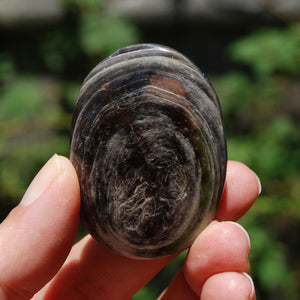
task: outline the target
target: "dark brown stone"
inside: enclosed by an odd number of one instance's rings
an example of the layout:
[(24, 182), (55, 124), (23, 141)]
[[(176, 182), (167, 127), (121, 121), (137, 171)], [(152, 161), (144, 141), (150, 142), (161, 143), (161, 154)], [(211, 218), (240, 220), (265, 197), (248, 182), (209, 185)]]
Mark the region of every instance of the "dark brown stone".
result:
[(78, 98), (73, 120), (70, 158), (76, 168), (80, 181), (82, 204), (82, 215), (87, 227), (95, 239), (122, 255), (149, 258), (167, 255), (188, 247), (196, 236), (213, 218), (223, 189), (226, 167), (226, 147), (220, 107), (217, 97), (211, 85), (201, 72), (185, 57), (173, 49), (154, 44), (141, 44), (122, 48), (96, 66), (84, 81)]

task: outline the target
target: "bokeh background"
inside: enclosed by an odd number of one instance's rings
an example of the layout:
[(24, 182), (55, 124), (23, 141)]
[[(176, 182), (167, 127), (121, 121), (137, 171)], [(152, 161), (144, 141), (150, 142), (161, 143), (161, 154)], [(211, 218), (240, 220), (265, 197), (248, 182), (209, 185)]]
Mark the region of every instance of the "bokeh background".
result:
[[(139, 42), (155, 42), (173, 47), (190, 57), (209, 77), (218, 93), (223, 110), (228, 144), (229, 159), (242, 161), (252, 168), (261, 178), (263, 189), (262, 194), (246, 216), (239, 221), (249, 232), (252, 243), (250, 258), (258, 299), (300, 300), (300, 135), (300, 2), (296, 0), (164, 0), (109, 0), (0, 0), (0, 217), (2, 221), (12, 208), (17, 205), (31, 179), (53, 153), (69, 156), (69, 133), (73, 107), (83, 78), (99, 61), (121, 46)], [(169, 282), (184, 260), (183, 253), (144, 288), (134, 296), (134, 300), (155, 299)], [(80, 226), (78, 238), (84, 234), (84, 228)]]

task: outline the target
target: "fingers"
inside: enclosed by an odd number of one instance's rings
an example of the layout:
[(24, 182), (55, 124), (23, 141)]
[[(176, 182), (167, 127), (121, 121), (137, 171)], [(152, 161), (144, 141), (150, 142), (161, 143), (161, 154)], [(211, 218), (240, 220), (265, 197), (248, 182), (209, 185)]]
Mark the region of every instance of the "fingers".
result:
[(201, 294), (202, 287), (208, 278), (216, 274), (231, 271), (242, 273), (241, 272), (249, 272), (249, 264), (248, 257), (250, 249), (250, 242), (249, 237), (245, 230), (239, 225), (237, 223), (229, 222), (217, 222), (215, 221), (210, 224), (198, 237), (191, 247), (186, 259), (184, 267), (184, 272), (185, 278), (194, 292), (199, 295)]
[[(250, 249), (250, 244), (249, 237), (245, 230), (238, 224), (231, 222), (218, 222), (214, 221), (201, 233), (190, 249), (183, 268), (176, 276), (170, 285), (158, 300), (187, 299), (191, 300), (196, 299), (207, 299), (211, 300), (216, 299), (255, 299), (254, 288), (251, 278), (243, 272), (247, 272), (249, 268), (248, 254)], [(231, 298), (230, 297), (234, 292), (236, 296)]]
[(65, 260), (71, 248), (76, 236), (79, 217), (80, 200), (78, 183), (76, 173), (71, 164), (66, 158), (55, 155), (51, 158), (34, 179), (25, 194), (19, 206), (14, 209), (0, 226), (0, 251), (1, 255), (0, 264), (0, 294), (5, 299), (28, 299), (54, 276)]
[(226, 179), (223, 195), (219, 205), (218, 210), (216, 215), (216, 219), (220, 221), (229, 220), (233, 221), (238, 219), (247, 212), (247, 211), (252, 205), (261, 191), (261, 184), (259, 179), (255, 173), (245, 165), (239, 162), (233, 161), (228, 161)]
[(254, 287), (253, 282), (250, 276), (244, 273), (228, 272), (214, 275), (207, 280), (204, 284), (201, 294), (200, 300), (239, 300), (244, 299), (251, 300), (255, 300), (255, 291)]

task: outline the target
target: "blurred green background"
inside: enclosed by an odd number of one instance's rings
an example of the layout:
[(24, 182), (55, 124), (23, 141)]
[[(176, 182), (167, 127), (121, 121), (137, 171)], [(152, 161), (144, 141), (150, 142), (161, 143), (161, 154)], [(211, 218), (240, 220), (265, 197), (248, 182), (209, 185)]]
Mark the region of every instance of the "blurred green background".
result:
[[(300, 300), (300, 294), (300, 134), (300, 21), (294, 16), (276, 14), (266, 6), (264, 13), (250, 14), (242, 21), (236, 11), (236, 20), (227, 12), (226, 18), (191, 18), (184, 14), (185, 1), (175, 1), (178, 8), (167, 15), (142, 17), (136, 13), (135, 17), (109, 10), (105, 1), (65, 0), (59, 1), (58, 12), (51, 17), (40, 15), (36, 19), (27, 14), (25, 18), (3, 19), (0, 0), (0, 214), (1, 221), (19, 201), (28, 185), (36, 173), (53, 153), (69, 156), (69, 131), (73, 108), (82, 80), (95, 64), (121, 46), (139, 42), (155, 42), (174, 47), (188, 56), (208, 75), (218, 93), (223, 110), (228, 144), (229, 159), (243, 161), (261, 177), (263, 189), (262, 194), (246, 216), (239, 221), (249, 232), (252, 243), (250, 258), (252, 275), (256, 286), (258, 299)], [(169, 282), (184, 260), (183, 253), (144, 288), (134, 296), (134, 300), (155, 299)], [(78, 238), (85, 232), (81, 226)]]

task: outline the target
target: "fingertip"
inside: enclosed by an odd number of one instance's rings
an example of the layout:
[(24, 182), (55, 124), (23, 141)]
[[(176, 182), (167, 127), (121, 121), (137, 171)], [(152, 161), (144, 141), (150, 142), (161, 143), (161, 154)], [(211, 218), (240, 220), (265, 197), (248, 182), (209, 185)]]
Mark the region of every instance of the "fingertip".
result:
[(248, 186), (248, 188), (251, 188), (251, 193), (256, 197), (261, 193), (262, 185), (261, 187), (261, 182), (258, 176), (253, 170), (243, 163), (238, 161), (228, 161), (227, 178), (228, 176), (229, 183), (234, 184), (243, 185), (242, 187)]
[(226, 272), (224, 273), (216, 274), (211, 277), (204, 283), (200, 298), (200, 300), (239, 300), (243, 299), (248, 300), (255, 300), (255, 291), (253, 282), (251, 278), (248, 274), (244, 273), (230, 272)]
[(240, 162), (234, 161), (228, 161), (227, 171), (225, 184), (223, 194), (216, 215), (216, 219), (220, 221), (230, 220), (234, 221), (238, 219), (246, 213), (253, 204), (257, 198), (261, 191), (261, 183), (257, 174), (244, 164)]
[(59, 159), (58, 155), (54, 154), (45, 164), (34, 178), (25, 193), (19, 205), (25, 207), (29, 205), (39, 198), (44, 191), (64, 172), (64, 165), (60, 163), (60, 159)]
[[(75, 170), (72, 164), (68, 158), (55, 154), (54, 154), (45, 164), (34, 178), (25, 193), (19, 205), (25, 207), (29, 205), (41, 197), (44, 192), (56, 181), (59, 183), (59, 181), (67, 182), (68, 184), (63, 186), (66, 190), (67, 188), (71, 194), (78, 196), (79, 194), (79, 185), (77, 175)], [(63, 197), (62, 201), (70, 199), (67, 197)], [(73, 196), (72, 200), (74, 204), (79, 203), (75, 201)], [(59, 187), (61, 185), (56, 183)], [(75, 198), (78, 199), (78, 197)]]
[(256, 178), (258, 186), (258, 196), (261, 194), (262, 190), (262, 186), (261, 181), (257, 174), (252, 170), (253, 173)]
[[(76, 171), (73, 165), (69, 159), (63, 156), (57, 155), (57, 160), (58, 160), (61, 167), (64, 171), (60, 179), (61, 181), (61, 187), (66, 190), (67, 190), (70, 196), (68, 197), (62, 198), (63, 201), (69, 201), (74, 205), (76, 206), (78, 212), (80, 208), (80, 188), (78, 179)], [(66, 192), (63, 193), (67, 194)]]
[(251, 276), (247, 273), (243, 272), (242, 274), (249, 280), (250, 286), (250, 292), (249, 299), (255, 299), (255, 288), (254, 283)]
[(248, 246), (250, 252), (251, 245), (251, 242), (250, 237), (248, 233), (244, 227), (238, 223), (236, 222), (230, 221), (226, 221), (227, 224), (230, 224), (237, 227), (240, 232), (240, 235), (244, 235), (245, 238), (248, 242)]
[(74, 181), (78, 184), (78, 179), (76, 171), (72, 163), (67, 157), (60, 155), (55, 154), (56, 160), (57, 158), (58, 163), (61, 167), (62, 169), (67, 170), (68, 173), (72, 176)]
[(191, 247), (185, 261), (184, 270), (185, 278), (193, 290), (199, 295), (200, 295), (201, 288), (205, 281), (214, 274), (231, 271), (242, 272), (248, 272), (250, 267), (248, 257), (250, 250), (249, 237), (241, 226), (231, 222), (218, 222), (214, 221), (200, 234)]

